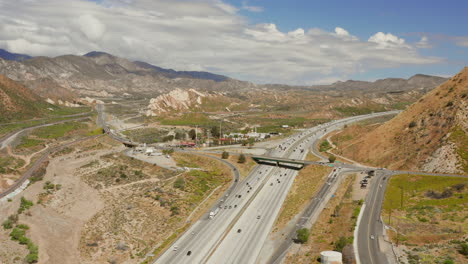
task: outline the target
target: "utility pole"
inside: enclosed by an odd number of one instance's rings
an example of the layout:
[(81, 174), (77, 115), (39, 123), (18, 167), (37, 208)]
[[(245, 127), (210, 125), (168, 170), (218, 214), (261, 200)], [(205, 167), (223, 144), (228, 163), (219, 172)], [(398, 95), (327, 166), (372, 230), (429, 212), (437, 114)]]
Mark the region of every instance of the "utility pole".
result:
[(223, 138), (222, 133), (222, 119), (220, 122), (220, 127), (219, 134), (220, 132), (218, 143), (218, 145), (222, 145), (221, 137), (222, 138)]
[(401, 186), (400, 185), (401, 195), (400, 201), (401, 199), (400, 205), (401, 209), (403, 209), (404, 201), (403, 203), (404, 197), (404, 188), (405, 187)]

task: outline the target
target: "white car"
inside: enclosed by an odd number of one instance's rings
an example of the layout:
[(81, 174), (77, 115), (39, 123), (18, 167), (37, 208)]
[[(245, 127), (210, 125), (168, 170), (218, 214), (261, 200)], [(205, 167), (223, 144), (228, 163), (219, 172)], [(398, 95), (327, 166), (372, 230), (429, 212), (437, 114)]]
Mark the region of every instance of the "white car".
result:
[(374, 235), (371, 235), (370, 237), (373, 241), (375, 239)]

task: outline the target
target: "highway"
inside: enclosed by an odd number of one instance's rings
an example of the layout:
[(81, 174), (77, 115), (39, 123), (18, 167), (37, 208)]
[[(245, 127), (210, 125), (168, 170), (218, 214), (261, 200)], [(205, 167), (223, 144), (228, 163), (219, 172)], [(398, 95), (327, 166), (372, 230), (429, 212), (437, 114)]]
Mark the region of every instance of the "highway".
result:
[(381, 243), (387, 243), (383, 241), (384, 226), (385, 225), (381, 218), (381, 212), (385, 191), (388, 181), (393, 175), (404, 174), (453, 177), (459, 177), (468, 178), (468, 176), (462, 175), (430, 173), (403, 171), (394, 171), (382, 169), (380, 170), (375, 170), (376, 176), (371, 180), (369, 185), (370, 187), (369, 192), (365, 200), (365, 207), (360, 221), (358, 224), (358, 235), (356, 241), (358, 251), (359, 263), (366, 264), (382, 264), (393, 263), (388, 260), (385, 254), (381, 251), (380, 246)]
[(50, 123), (33, 126), (22, 129), (9, 133), (1, 138), (0, 139), (0, 150), (4, 149), (5, 148), (11, 144), (16, 138), (18, 136), (27, 131), (42, 127), (45, 127), (54, 125), (68, 122), (86, 120), (84, 119), (89, 119), (89, 117), (79, 117), (81, 118), (76, 118), (63, 120)]
[[(268, 235), (297, 172), (298, 171), (259, 165), (248, 175), (246, 179), (233, 190), (231, 195), (226, 196), (217, 215), (212, 219), (208, 219), (208, 213), (197, 222), (153, 263), (254, 263)], [(334, 129), (339, 129), (346, 124), (379, 116), (398, 113), (397, 111), (347, 118), (343, 120), (335, 121), (306, 130), (287, 139), (269, 154), (269, 156), (298, 159), (304, 159), (313, 141)]]

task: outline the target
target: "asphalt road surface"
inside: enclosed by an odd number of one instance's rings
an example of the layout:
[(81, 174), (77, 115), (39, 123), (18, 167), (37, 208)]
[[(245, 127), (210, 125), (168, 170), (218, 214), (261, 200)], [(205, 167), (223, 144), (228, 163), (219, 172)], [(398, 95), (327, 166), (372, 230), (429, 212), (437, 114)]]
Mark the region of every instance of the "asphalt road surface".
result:
[[(219, 210), (212, 220), (208, 218), (208, 213), (197, 222), (186, 232), (167, 250), (154, 263), (254, 263), (262, 247), (293, 181), (297, 171), (263, 165), (259, 165), (248, 175), (246, 179), (233, 190), (231, 194), (225, 197), (219, 206)], [(299, 159), (303, 159), (314, 140), (335, 129), (340, 129), (346, 124), (378, 116), (399, 113), (395, 111), (348, 118), (343, 120), (335, 121), (306, 130), (285, 140), (272, 152), (270, 156)]]

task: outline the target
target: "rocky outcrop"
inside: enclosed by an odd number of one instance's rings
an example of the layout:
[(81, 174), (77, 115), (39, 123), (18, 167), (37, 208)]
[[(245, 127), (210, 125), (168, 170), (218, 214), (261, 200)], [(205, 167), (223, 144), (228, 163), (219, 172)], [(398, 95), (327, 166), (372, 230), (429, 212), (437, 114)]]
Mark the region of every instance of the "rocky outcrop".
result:
[(183, 90), (178, 88), (166, 94), (160, 95), (157, 97), (150, 100), (146, 114), (148, 116), (155, 116), (159, 114), (168, 112), (173, 111), (179, 111), (188, 110), (191, 108), (195, 108), (200, 107), (202, 103), (202, 99), (206, 97), (210, 97), (212, 96), (197, 91), (193, 89)]

